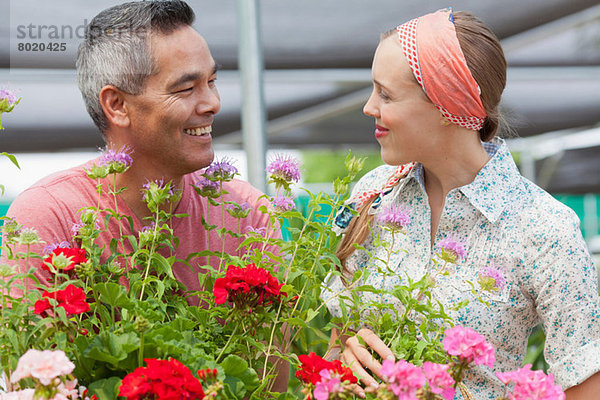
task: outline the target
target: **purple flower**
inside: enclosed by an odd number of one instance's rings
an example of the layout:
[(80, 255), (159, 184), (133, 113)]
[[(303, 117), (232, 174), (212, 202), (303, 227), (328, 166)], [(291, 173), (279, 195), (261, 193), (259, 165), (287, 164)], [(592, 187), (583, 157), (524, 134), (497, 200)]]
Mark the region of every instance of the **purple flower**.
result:
[(164, 183), (163, 179), (158, 179), (153, 181), (146, 181), (146, 183), (142, 185), (142, 199), (146, 204), (148, 208), (152, 213), (157, 212), (160, 206), (168, 202), (173, 204), (177, 204), (181, 198), (182, 194), (182, 191), (174, 188), (174, 186), (171, 181)]
[[(7, 112), (7, 113), (12, 111), (14, 107), (20, 100), (13, 92), (7, 89), (0, 89), (0, 118), (2, 113)], [(0, 119), (0, 130), (4, 129)]]
[(400, 360), (396, 363), (391, 360), (384, 360), (382, 364), (381, 372), (389, 383), (389, 387), (396, 396), (398, 396), (398, 400), (411, 400), (416, 399), (416, 392), (425, 385), (425, 377), (421, 369), (410, 363), (404, 360)]
[(73, 236), (75, 236), (79, 235), (80, 231), (85, 225), (84, 223), (73, 223), (71, 229)]
[(466, 252), (463, 243), (456, 239), (451, 235), (449, 235), (439, 242), (438, 247), (441, 251), (441, 258), (445, 261), (453, 263), (460, 259), (464, 259), (466, 256)]
[(204, 171), (203, 175), (210, 180), (215, 181), (229, 181), (233, 179), (238, 173), (237, 167), (233, 166), (233, 161), (228, 159), (229, 158), (225, 158), (220, 161), (215, 161)]
[(483, 290), (492, 291), (498, 291), (503, 289), (506, 285), (506, 281), (504, 276), (502, 272), (497, 268), (491, 265), (480, 271), (479, 276), (479, 284)]
[(282, 212), (294, 210), (296, 208), (293, 199), (289, 197), (285, 197), (279, 196), (272, 201), (273, 206), (277, 212)]
[(156, 224), (153, 220), (150, 225), (147, 225), (143, 227), (142, 228), (140, 231), (142, 233), (152, 232), (154, 231), (156, 227)]
[(298, 182), (300, 178), (300, 164), (298, 160), (288, 155), (278, 154), (272, 162), (266, 167), (266, 172), (270, 174), (270, 180), (276, 183), (286, 186), (293, 182)]
[(60, 248), (67, 248), (71, 247), (70, 243), (66, 241), (63, 241), (59, 243), (54, 243), (44, 247), (43, 250), (43, 255), (47, 255), (53, 252), (55, 249)]
[(131, 150), (128, 146), (124, 146), (117, 150), (111, 148), (107, 148), (102, 155), (99, 160), (99, 166), (108, 166), (108, 173), (121, 173), (128, 169), (132, 164), (133, 160), (131, 156), (130, 157)]
[(447, 371), (449, 369), (449, 365), (438, 364), (427, 361), (423, 365), (423, 372), (428, 382), (431, 393), (438, 394), (442, 396), (446, 400), (451, 400), (454, 398), (455, 390), (453, 386), (455, 382), (454, 380)]
[(209, 188), (218, 190), (220, 186), (218, 182), (212, 181), (203, 176), (201, 176), (199, 180), (195, 183), (195, 186), (202, 188), (208, 187)]
[(8, 242), (13, 240), (20, 235), (20, 233), (23, 227), (17, 223), (15, 219), (11, 217), (5, 217), (4, 223), (0, 227), (0, 232), (2, 232), (4, 239)]
[(8, 104), (8, 108), (14, 105), (18, 100), (18, 98), (14, 92), (8, 89), (0, 89), (0, 101), (6, 100)]
[(219, 196), (219, 192), (220, 186), (219, 182), (209, 180), (205, 176), (201, 176), (200, 178), (193, 186), (196, 191), (200, 196), (214, 198)]
[(251, 226), (247, 226), (245, 229), (245, 232), (248, 233), (253, 233), (261, 236), (265, 236), (267, 232), (267, 228), (265, 227), (263, 227), (255, 228)]
[(473, 362), (476, 365), (485, 365), (491, 368), (495, 361), (495, 352), (493, 346), (488, 343), (484, 337), (470, 328), (465, 328), (460, 326), (456, 326), (445, 331), (445, 336), (442, 342), (444, 348), (448, 354), (459, 357), (464, 362), (469, 363)]
[(235, 203), (230, 203), (226, 205), (226, 210), (232, 217), (240, 219), (243, 218), (247, 217), (251, 209), (251, 207), (249, 203), (244, 202), (244, 203), (239, 204)]
[(565, 400), (565, 395), (560, 386), (554, 384), (554, 378), (552, 374), (547, 375), (542, 371), (539, 370), (531, 371), (531, 364), (527, 364), (519, 370), (503, 373), (499, 372), (495, 374), (504, 384), (515, 383), (510, 400), (525, 400), (529, 399), (550, 400)]
[(138, 235), (140, 246), (144, 246), (152, 243), (159, 240), (161, 236), (160, 230), (157, 231), (156, 224), (153, 220), (150, 225), (146, 225), (139, 231)]
[(377, 222), (390, 229), (394, 231), (402, 230), (405, 227), (411, 223), (411, 219), (407, 210), (401, 206), (391, 205), (382, 209), (377, 216)]
[(172, 185), (169, 183), (165, 184), (163, 179), (157, 179), (152, 181), (148, 180), (141, 187), (147, 191), (150, 191), (154, 183), (156, 185), (158, 190), (166, 189), (167, 184), (169, 188), (168, 193), (169, 197), (174, 195), (174, 191)]

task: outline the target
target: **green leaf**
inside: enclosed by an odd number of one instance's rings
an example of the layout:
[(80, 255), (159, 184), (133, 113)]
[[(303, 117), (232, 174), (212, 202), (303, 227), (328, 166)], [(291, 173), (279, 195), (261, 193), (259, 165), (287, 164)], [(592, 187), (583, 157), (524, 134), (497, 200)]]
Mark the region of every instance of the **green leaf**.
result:
[(419, 340), (416, 345), (414, 351), (414, 358), (416, 359), (420, 359), (423, 352), (428, 344), (425, 340)]
[(156, 294), (157, 299), (161, 299), (164, 294), (165, 288), (163, 281), (158, 278), (153, 276), (149, 276), (147, 279), (148, 283), (152, 282), (155, 284)]
[(246, 393), (251, 392), (259, 386), (260, 382), (256, 371), (248, 367), (248, 363), (243, 359), (235, 355), (228, 355), (220, 364), (224, 370), (226, 377), (224, 380), (225, 384), (228, 385), (237, 398), (242, 398)]
[(132, 306), (130, 299), (127, 296), (126, 289), (122, 286), (116, 283), (110, 282), (105, 283), (99, 283), (93, 286), (94, 290), (100, 293), (100, 301), (106, 303), (112, 307), (131, 308)]
[(111, 254), (117, 254), (118, 252), (118, 246), (119, 242), (118, 239), (114, 238), (112, 238), (109, 245)]
[(6, 157), (10, 159), (10, 160), (16, 167), (20, 169), (20, 167), (16, 158), (14, 155), (5, 152), (1, 152), (0, 155), (6, 156)]
[(116, 367), (118, 366), (120, 361), (126, 359), (128, 354), (138, 349), (140, 344), (140, 339), (135, 333), (129, 332), (118, 336), (111, 332), (102, 332), (94, 338), (88, 347), (84, 352), (84, 356), (88, 358), (109, 363)]
[(282, 320), (286, 323), (294, 326), (306, 328), (308, 326), (306, 322), (302, 319), (298, 317), (291, 317), (293, 318), (289, 318)]
[(307, 312), (307, 315), (305, 320), (307, 324), (308, 323), (312, 320), (318, 315), (319, 315), (319, 312), (315, 310), (311, 309), (310, 308)]
[(138, 246), (137, 237), (136, 239), (135, 235), (129, 235), (127, 236), (126, 236), (134, 252), (135, 252), (138, 250)]
[(167, 274), (170, 278), (175, 279), (172, 270), (172, 263), (168, 262), (172, 258), (167, 259), (161, 255), (157, 253), (152, 253), (151, 256), (152, 264), (157, 272)]
[(295, 400), (298, 398), (293, 395), (294, 394), (288, 393), (280, 393), (277, 398), (277, 400)]
[(121, 382), (121, 379), (117, 377), (112, 377), (107, 379), (102, 379), (91, 383), (88, 388), (90, 395), (96, 395), (98, 398), (98, 400), (112, 400), (116, 399), (119, 391), (119, 387)]

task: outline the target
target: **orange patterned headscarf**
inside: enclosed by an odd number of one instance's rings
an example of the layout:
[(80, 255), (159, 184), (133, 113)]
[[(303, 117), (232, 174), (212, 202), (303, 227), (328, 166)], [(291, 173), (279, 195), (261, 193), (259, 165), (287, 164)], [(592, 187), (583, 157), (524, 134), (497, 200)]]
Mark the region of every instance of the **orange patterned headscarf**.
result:
[(446, 119), (450, 122), (468, 129), (478, 131), (482, 126), (487, 114), (483, 106), (480, 96), (480, 89), (470, 71), (456, 35), (453, 15), (451, 9), (444, 9), (414, 19), (396, 28), (403, 52), (417, 81), (429, 98)]

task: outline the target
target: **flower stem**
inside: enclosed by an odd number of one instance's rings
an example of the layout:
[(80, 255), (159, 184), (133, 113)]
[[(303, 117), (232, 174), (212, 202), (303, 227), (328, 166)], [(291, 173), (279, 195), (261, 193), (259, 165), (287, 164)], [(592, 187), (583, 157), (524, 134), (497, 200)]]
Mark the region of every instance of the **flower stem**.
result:
[[(395, 243), (395, 236), (396, 232), (392, 231), (392, 240), (391, 245), (387, 250), (387, 258), (386, 262), (384, 266), (384, 272), (382, 282), (382, 291), (380, 294), (380, 305), (383, 305), (383, 299), (385, 291), (386, 277), (387, 279), (388, 270)], [(382, 315), (382, 307), (379, 307), (378, 319), (381, 319)]]
[[(210, 216), (209, 209), (211, 205), (210, 202), (210, 198), (207, 198), (206, 219), (206, 221), (205, 221), (207, 225), (210, 225), (209, 214)], [(210, 231), (206, 229), (206, 250), (210, 252), (209, 237)], [(210, 255), (206, 255), (206, 265), (210, 265)]]
[(239, 324), (236, 324), (233, 331), (228, 340), (219, 354), (215, 360), (216, 363), (220, 363), (219, 362), (225, 351), (229, 345), (236, 334), (239, 327)]
[(219, 266), (218, 271), (220, 271), (222, 267), (224, 259), (225, 249), (225, 208), (223, 190), (223, 182), (221, 179), (220, 184), (220, 189), (221, 195), (220, 193), (221, 207), (221, 217), (222, 223), (221, 227), (222, 245), (222, 253), (221, 251)]
[[(153, 236), (150, 250), (149, 255), (154, 254), (156, 245), (156, 238), (158, 234), (157, 230), (159, 225), (158, 224), (160, 219), (159, 216), (159, 209), (157, 208), (155, 216), (154, 227), (154, 232)], [(144, 274), (144, 277), (142, 281), (142, 286), (140, 294), (139, 300), (142, 300), (146, 283), (147, 277), (148, 277), (151, 263), (151, 256), (149, 256)]]
[(140, 345), (138, 355), (138, 363), (139, 367), (143, 367), (143, 362), (144, 344), (144, 335), (143, 331), (140, 335)]
[[(23, 294), (25, 299), (27, 299), (28, 295), (28, 283), (29, 277), (28, 279), (30, 264), (29, 266), (30, 260), (30, 244), (27, 244), (26, 261), (26, 267), (25, 271), (27, 271), (27, 273), (24, 278), (24, 289)], [(29, 320), (30, 315), (29, 311), (29, 307), (27, 307), (27, 320)]]
[[(121, 221), (121, 217), (118, 210), (117, 191), (116, 179), (117, 173), (113, 173), (113, 188), (110, 189), (110, 193), (112, 194), (114, 200), (114, 204), (117, 222), (119, 229), (119, 234), (118, 243), (120, 245), (125, 263), (126, 269), (130, 269), (125, 255), (125, 248), (123, 238), (123, 230)], [(117, 245), (117, 255), (119, 251), (119, 247)]]
[[(241, 238), (241, 218), (238, 218), (238, 234)], [(238, 256), (240, 257), (243, 255), (241, 254), (242, 250), (241, 248), (238, 248)]]

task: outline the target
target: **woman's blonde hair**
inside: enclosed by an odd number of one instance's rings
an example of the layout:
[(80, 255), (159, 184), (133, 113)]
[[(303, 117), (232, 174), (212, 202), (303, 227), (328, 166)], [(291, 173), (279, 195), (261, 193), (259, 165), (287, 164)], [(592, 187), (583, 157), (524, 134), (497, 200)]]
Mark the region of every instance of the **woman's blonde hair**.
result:
[[(495, 34), (480, 20), (469, 12), (461, 11), (454, 13), (454, 20), (457, 37), (471, 73), (481, 89), (481, 99), (487, 114), (483, 127), (479, 130), (480, 140), (485, 141), (491, 141), (496, 135), (500, 127), (505, 124), (499, 108), (502, 93), (506, 84), (506, 75), (507, 65), (501, 45)], [(336, 254), (344, 267), (347, 259), (355, 250), (354, 243), (362, 243), (367, 239), (373, 218), (368, 212), (376, 197), (369, 201), (358, 210), (359, 215), (353, 218), (337, 250)], [(381, 40), (396, 34), (396, 28), (383, 34)]]

